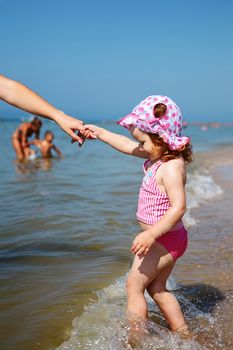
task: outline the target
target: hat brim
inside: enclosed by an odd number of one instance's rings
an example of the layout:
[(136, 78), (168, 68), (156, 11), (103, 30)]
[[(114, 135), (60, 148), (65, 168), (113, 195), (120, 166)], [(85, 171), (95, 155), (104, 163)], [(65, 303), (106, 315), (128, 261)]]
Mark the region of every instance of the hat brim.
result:
[(131, 113), (127, 115), (122, 118), (118, 121), (117, 120), (117, 124), (118, 124), (128, 129), (131, 127), (129, 126), (135, 126), (137, 125), (138, 115), (134, 113)]
[(157, 134), (161, 137), (163, 138), (164, 142), (168, 144), (169, 148), (172, 150), (176, 150), (187, 144), (190, 140), (191, 139), (185, 136), (175, 136), (175, 134), (172, 138), (167, 132), (159, 123), (155, 126), (154, 125), (153, 130), (152, 130), (150, 125), (145, 125), (146, 123), (142, 126), (143, 125), (138, 126), (138, 122), (139, 116), (135, 113), (130, 113), (119, 120), (117, 123), (118, 124), (128, 129), (132, 126), (133, 126), (139, 129), (144, 132), (148, 133)]

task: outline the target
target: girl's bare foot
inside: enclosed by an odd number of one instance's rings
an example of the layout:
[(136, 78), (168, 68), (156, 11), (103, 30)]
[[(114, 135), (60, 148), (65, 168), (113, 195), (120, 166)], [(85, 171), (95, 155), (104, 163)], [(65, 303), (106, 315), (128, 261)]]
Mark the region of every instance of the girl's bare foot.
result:
[(172, 331), (174, 333), (181, 337), (183, 339), (189, 339), (193, 338), (193, 335), (186, 324), (183, 325)]

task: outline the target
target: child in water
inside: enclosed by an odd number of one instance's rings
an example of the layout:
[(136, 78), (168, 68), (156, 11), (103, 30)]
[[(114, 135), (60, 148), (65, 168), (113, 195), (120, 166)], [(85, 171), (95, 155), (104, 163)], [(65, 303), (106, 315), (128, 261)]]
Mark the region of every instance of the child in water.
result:
[(158, 306), (171, 330), (188, 336), (188, 328), (178, 302), (173, 294), (166, 290), (166, 282), (176, 262), (185, 253), (188, 242), (188, 234), (181, 221), (186, 209), (185, 185), (186, 177), (185, 164), (189, 163), (192, 159), (190, 139), (181, 135), (182, 123), (182, 115), (177, 105), (169, 97), (156, 95), (148, 97), (137, 105), (130, 114), (121, 119), (118, 124), (127, 128), (137, 142), (127, 137), (114, 133), (93, 125), (86, 125), (85, 137), (88, 137), (90, 133), (119, 151), (134, 156), (146, 159), (143, 169), (144, 175), (139, 195), (137, 219), (142, 230), (134, 239), (131, 249), (135, 256), (134, 261), (127, 280), (128, 314), (130, 319), (146, 319), (148, 315), (148, 308), (144, 295), (145, 289)]
[(46, 131), (44, 135), (44, 139), (36, 140), (29, 142), (30, 145), (34, 145), (38, 147), (40, 149), (42, 158), (47, 158), (45, 159), (52, 158), (52, 154), (51, 151), (53, 150), (57, 153), (59, 157), (62, 157), (62, 154), (60, 150), (52, 143), (54, 138), (54, 134), (50, 131)]

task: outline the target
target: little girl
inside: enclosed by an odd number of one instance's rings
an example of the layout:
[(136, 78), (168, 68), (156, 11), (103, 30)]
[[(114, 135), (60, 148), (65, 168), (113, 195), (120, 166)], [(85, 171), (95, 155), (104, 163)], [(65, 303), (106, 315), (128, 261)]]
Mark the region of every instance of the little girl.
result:
[(144, 295), (145, 289), (158, 306), (171, 330), (175, 332), (188, 333), (188, 329), (179, 305), (174, 295), (166, 290), (166, 282), (176, 262), (184, 253), (187, 247), (188, 239), (187, 232), (182, 223), (182, 218), (186, 209), (185, 185), (186, 179), (185, 164), (192, 160), (192, 155), (189, 137), (181, 136), (182, 118), (179, 108), (169, 97), (156, 95), (148, 97), (136, 106), (130, 114), (121, 119), (118, 123), (128, 129), (136, 142), (124, 136), (110, 132), (105, 129), (91, 125), (86, 125), (85, 137), (91, 133), (120, 152), (146, 159), (143, 169), (144, 175), (139, 194), (137, 218), (142, 231), (134, 239), (131, 250), (135, 256), (134, 261), (127, 280), (128, 310), (131, 319), (134, 315), (141, 318), (147, 318), (148, 310)]

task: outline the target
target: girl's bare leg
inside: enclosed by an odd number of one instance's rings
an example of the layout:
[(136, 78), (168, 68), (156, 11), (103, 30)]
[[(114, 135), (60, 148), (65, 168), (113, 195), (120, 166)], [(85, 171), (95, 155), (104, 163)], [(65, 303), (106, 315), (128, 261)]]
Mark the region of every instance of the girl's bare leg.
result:
[(156, 242), (155, 242), (145, 257), (140, 258), (136, 255), (132, 267), (127, 280), (128, 307), (129, 318), (132, 319), (133, 315), (140, 318), (147, 318), (148, 312), (147, 308), (147, 304), (144, 296), (144, 292), (146, 288), (151, 282), (155, 280), (159, 273), (163, 270), (168, 267), (173, 266), (174, 262), (173, 257), (168, 253), (166, 249)]
[(178, 302), (173, 294), (166, 290), (166, 282), (173, 268), (174, 264), (163, 269), (149, 285), (147, 286), (147, 290), (149, 294), (153, 299), (158, 306), (162, 313), (167, 323), (172, 331), (181, 332), (188, 332), (188, 329)]

